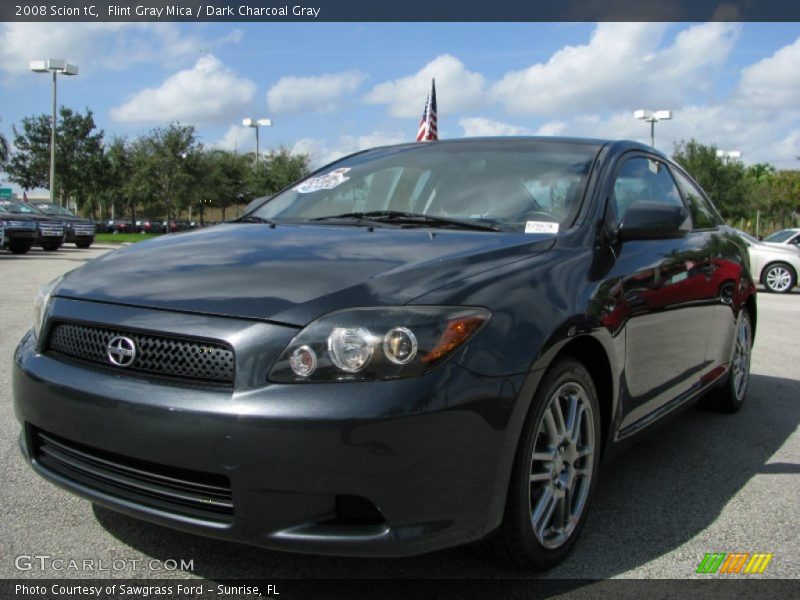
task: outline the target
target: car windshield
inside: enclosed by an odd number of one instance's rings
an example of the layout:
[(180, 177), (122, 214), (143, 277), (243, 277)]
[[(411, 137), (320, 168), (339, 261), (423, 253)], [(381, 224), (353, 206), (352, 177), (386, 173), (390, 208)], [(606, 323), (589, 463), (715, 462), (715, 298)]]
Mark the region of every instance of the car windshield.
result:
[(15, 214), (43, 214), (38, 209), (23, 203), (10, 200), (0, 200), (0, 211)]
[(66, 209), (55, 204), (49, 203), (39, 203), (34, 205), (35, 207), (46, 214), (50, 215), (61, 216), (66, 216), (75, 217), (74, 213)]
[(572, 225), (580, 208), (588, 176), (601, 145), (588, 142), (525, 140), (510, 140), (421, 144), (381, 148), (351, 156), (328, 166), (274, 197), (246, 216), (244, 220), (274, 222), (315, 222), (352, 223), (394, 222), (403, 226), (462, 226), (513, 231), (555, 233)]
[(745, 232), (737, 230), (740, 236), (742, 237), (749, 242), (757, 244), (761, 242), (756, 238), (749, 234)]
[(780, 243), (784, 242), (793, 236), (797, 232), (793, 230), (781, 230), (770, 235), (764, 238), (765, 243), (766, 242)]

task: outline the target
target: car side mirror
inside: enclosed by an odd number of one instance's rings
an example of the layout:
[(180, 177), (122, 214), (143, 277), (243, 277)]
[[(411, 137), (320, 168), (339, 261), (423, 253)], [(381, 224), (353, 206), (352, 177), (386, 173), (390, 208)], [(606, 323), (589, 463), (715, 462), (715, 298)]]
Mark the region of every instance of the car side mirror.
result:
[(618, 235), (621, 240), (636, 240), (676, 238), (685, 235), (686, 231), (680, 228), (688, 216), (688, 210), (682, 206), (675, 206), (653, 201), (635, 201), (627, 209), (619, 226)]

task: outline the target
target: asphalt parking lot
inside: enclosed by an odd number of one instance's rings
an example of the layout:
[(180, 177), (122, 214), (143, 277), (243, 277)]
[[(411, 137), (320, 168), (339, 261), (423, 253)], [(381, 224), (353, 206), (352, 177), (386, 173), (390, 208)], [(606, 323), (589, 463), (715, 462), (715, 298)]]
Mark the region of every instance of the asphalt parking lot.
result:
[(468, 547), (408, 559), (370, 560), (291, 555), (207, 539), (148, 524), (92, 505), (38, 478), (25, 464), (16, 445), (19, 428), (13, 414), (10, 379), (13, 349), (30, 325), (33, 295), (42, 284), (108, 250), (110, 246), (80, 250), (71, 245), (53, 254), (36, 249), (24, 256), (0, 253), (0, 277), (3, 292), (0, 307), (0, 501), (4, 515), (0, 521), (0, 578), (98, 576), (47, 569), (17, 570), (14, 558), (20, 555), (39, 555), (110, 562), (114, 560), (193, 560), (193, 571), (112, 571), (103, 576), (131, 577), (278, 578), (517, 578), (523, 577), (578, 578), (690, 578), (706, 552), (769, 552), (775, 555), (762, 577), (800, 578), (800, 501), (800, 342), (800, 292), (780, 296), (761, 293), (749, 402), (738, 415), (719, 415), (694, 407), (604, 467), (587, 523), (577, 547), (565, 563), (544, 575), (525, 574), (482, 562)]

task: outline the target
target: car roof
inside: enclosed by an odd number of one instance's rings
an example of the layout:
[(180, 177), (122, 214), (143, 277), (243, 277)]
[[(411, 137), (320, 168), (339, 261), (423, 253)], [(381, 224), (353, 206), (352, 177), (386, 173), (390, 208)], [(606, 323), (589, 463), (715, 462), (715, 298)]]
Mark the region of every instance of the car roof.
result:
[(671, 162), (667, 156), (656, 148), (637, 141), (621, 139), (617, 140), (596, 138), (557, 136), (487, 136), (485, 137), (467, 137), (421, 142), (409, 142), (380, 146), (362, 150), (335, 160), (334, 163), (344, 159), (372, 152), (378, 150), (408, 149), (415, 148), (455, 145), (473, 145), (528, 142), (532, 144), (539, 143), (566, 143), (595, 146), (598, 152), (605, 148), (609, 150), (609, 154), (619, 154), (632, 150), (637, 150), (655, 154), (660, 158)]

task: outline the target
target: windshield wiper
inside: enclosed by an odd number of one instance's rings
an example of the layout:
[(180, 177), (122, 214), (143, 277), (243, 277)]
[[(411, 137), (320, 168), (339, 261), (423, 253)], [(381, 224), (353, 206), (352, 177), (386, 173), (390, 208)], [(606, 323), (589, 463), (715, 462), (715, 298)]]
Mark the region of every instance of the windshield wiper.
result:
[(383, 211), (353, 212), (314, 218), (310, 221), (341, 220), (359, 220), (383, 223), (394, 223), (404, 225), (416, 225), (434, 227), (451, 227), (474, 230), (487, 231), (502, 231), (500, 227), (486, 223), (480, 223), (469, 220), (464, 220), (398, 211), (385, 210)]

